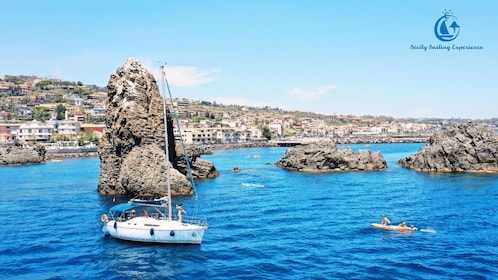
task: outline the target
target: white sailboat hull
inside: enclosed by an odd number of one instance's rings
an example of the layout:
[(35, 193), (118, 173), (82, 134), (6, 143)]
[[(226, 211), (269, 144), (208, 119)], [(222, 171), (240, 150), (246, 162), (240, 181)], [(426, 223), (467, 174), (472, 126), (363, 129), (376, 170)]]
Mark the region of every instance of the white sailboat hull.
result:
[(113, 237), (119, 239), (131, 241), (158, 243), (185, 244), (201, 244), (207, 226), (194, 224), (182, 223), (176, 220), (162, 220), (150, 217), (138, 217), (123, 221), (111, 220), (104, 224), (103, 231)]

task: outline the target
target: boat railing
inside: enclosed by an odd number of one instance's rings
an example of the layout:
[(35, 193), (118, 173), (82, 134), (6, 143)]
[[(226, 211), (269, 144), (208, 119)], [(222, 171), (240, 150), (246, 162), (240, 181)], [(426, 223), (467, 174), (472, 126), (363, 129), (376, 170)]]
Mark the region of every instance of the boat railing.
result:
[[(183, 215), (182, 218), (182, 222), (187, 224), (196, 225), (204, 227), (208, 227), (208, 223), (206, 218), (199, 218), (192, 216)], [(173, 218), (174, 220), (178, 220), (178, 216), (174, 214)]]

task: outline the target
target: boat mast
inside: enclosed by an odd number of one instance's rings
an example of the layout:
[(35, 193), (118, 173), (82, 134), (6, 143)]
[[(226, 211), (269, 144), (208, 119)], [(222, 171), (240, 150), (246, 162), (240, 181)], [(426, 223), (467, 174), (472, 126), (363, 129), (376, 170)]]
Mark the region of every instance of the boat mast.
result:
[(163, 65), (161, 66), (160, 67), (161, 71), (161, 75), (162, 87), (164, 96), (160, 95), (163, 99), (163, 105), (164, 119), (163, 117), (164, 126), (165, 144), (164, 146), (166, 159), (165, 164), (166, 162), (167, 176), (167, 180), (168, 198), (167, 202), (168, 206), (168, 220), (171, 221), (172, 219), (172, 212), (171, 189), (171, 178), (170, 173), (169, 154), (168, 139), (167, 120), (166, 99), (167, 99), (165, 89), (165, 82), (166, 78), (165, 76), (164, 65)]

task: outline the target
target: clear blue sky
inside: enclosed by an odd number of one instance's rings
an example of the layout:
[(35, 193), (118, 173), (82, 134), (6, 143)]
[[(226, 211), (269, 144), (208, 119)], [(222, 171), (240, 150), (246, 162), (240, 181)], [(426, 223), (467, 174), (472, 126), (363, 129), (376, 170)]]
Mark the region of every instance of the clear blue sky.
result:
[[(226, 104), (265, 106), (329, 114), (382, 115), (397, 117), (490, 118), (498, 116), (498, 1), (332, 1), (231, 0), (219, 1), (113, 1), (109, 0), (61, 1), (2, 1), (1, 7), (0, 76), (11, 74), (36, 75), (105, 86), (111, 74), (130, 57), (136, 57), (155, 74), (161, 61), (167, 61), (167, 73), (174, 97), (186, 97)], [(434, 32), (434, 26), (445, 10), (452, 10), (459, 27), (458, 36), (451, 42), (438, 41)], [(483, 50), (412, 49), (413, 46), (482, 46)]]

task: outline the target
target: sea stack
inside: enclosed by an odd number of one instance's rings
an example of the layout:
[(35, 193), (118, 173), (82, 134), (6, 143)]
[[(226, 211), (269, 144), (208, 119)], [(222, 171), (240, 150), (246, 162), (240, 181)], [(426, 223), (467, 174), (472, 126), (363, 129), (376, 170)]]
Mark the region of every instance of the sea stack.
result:
[(481, 173), (498, 173), (498, 143), (497, 136), (492, 129), (484, 125), (479, 125), (469, 122), (470, 123), (458, 125), (441, 133), (433, 135), (423, 147), (417, 153), (398, 160), (401, 166), (419, 171), (428, 172), (458, 172)]
[[(98, 191), (104, 195), (126, 195), (148, 197), (159, 197), (167, 195), (167, 180), (166, 163), (170, 164), (171, 184), (171, 195), (190, 195), (195, 192), (188, 178), (175, 169), (176, 157), (172, 120), (168, 111), (167, 123), (169, 154), (169, 159), (166, 161), (163, 110), (163, 103), (158, 86), (152, 74), (142, 66), (138, 60), (130, 57), (126, 63), (117, 69), (116, 73), (111, 75), (108, 85), (108, 104), (106, 114), (106, 124), (103, 136), (99, 145), (99, 154), (101, 171), (98, 184)], [(212, 163), (208, 162), (211, 166), (207, 168), (212, 173), (217, 172)]]
[(374, 152), (367, 150), (362, 150), (355, 152), (350, 148), (346, 148), (338, 149), (333, 141), (328, 140), (294, 147), (287, 150), (283, 156), (277, 161), (276, 165), (286, 169), (298, 171), (328, 172), (343, 171), (362, 171), (383, 170), (387, 168), (386, 162), (383, 156), (380, 152)]

